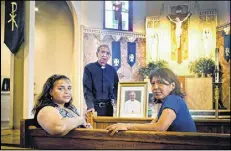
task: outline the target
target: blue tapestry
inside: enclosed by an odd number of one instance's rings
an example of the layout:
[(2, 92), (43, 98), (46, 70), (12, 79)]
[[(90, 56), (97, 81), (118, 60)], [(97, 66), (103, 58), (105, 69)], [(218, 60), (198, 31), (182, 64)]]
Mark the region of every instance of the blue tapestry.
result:
[(116, 42), (118, 41), (112, 41), (112, 65), (116, 70), (117, 71), (121, 66), (121, 54), (120, 45), (120, 41)]
[(136, 43), (134, 42), (128, 42), (127, 45), (128, 54), (127, 57), (127, 63), (132, 67), (136, 62)]
[(4, 38), (4, 42), (11, 52), (15, 54), (18, 52), (19, 48), (23, 42), (24, 40), (24, 19), (25, 21), (24, 14), (24, 5), (25, 5), (24, 1), (15, 1), (7, 0), (9, 1), (5, 1), (5, 27)]
[(224, 31), (223, 33), (224, 41), (224, 57), (227, 62), (229, 62), (230, 58), (230, 34), (226, 35)]

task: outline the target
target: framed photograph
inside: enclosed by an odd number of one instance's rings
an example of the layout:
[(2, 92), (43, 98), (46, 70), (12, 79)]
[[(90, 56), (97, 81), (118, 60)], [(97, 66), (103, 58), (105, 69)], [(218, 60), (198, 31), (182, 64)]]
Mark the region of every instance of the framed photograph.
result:
[(146, 82), (141, 81), (139, 82), (119, 82), (118, 92), (117, 105), (117, 117), (137, 117), (142, 118), (147, 117), (148, 104), (147, 95), (148, 97), (147, 91), (148, 83)]

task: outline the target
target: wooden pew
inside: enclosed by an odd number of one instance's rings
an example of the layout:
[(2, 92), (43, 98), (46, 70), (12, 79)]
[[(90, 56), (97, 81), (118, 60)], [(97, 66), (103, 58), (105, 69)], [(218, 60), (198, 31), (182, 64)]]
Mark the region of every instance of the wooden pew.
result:
[(90, 129), (78, 128), (71, 131), (65, 136), (53, 136), (49, 134), (41, 128), (36, 128), (32, 119), (28, 119), (24, 120), (21, 120), (20, 135), (20, 143), (21, 147), (27, 148), (42, 149), (230, 149), (230, 134), (204, 133), (182, 132), (170, 132), (148, 131), (120, 131), (113, 136), (110, 136), (105, 129)]
[[(108, 117), (98, 116), (94, 113), (89, 113), (88, 116), (87, 121), (96, 129), (105, 129), (107, 126), (118, 123), (149, 123), (154, 119), (152, 118), (125, 118), (119, 117), (121, 118), (113, 117)], [(230, 134), (230, 119), (203, 119), (199, 118), (201, 119), (194, 119), (197, 129), (198, 132), (211, 133), (226, 133)]]

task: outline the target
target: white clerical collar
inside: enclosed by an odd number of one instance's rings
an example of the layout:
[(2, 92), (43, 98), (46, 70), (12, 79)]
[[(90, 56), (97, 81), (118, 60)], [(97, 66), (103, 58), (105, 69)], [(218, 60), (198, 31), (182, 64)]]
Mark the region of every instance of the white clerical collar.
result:
[(104, 67), (106, 66), (101, 66), (102, 69), (106, 68)]

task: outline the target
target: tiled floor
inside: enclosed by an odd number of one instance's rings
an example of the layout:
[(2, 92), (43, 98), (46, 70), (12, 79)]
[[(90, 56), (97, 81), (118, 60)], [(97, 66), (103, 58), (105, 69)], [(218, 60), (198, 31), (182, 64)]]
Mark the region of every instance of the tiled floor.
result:
[(19, 146), (20, 146), (20, 131), (16, 129), (17, 130), (3, 129), (1, 131), (1, 146), (4, 145)]
[(2, 146), (1, 144), (1, 150), (32, 150), (28, 148), (15, 147), (7, 146)]
[(26, 149), (32, 150), (29, 148), (21, 148), (20, 145), (20, 130), (16, 129), (17, 130), (5, 129), (1, 129), (1, 150), (28, 150)]

